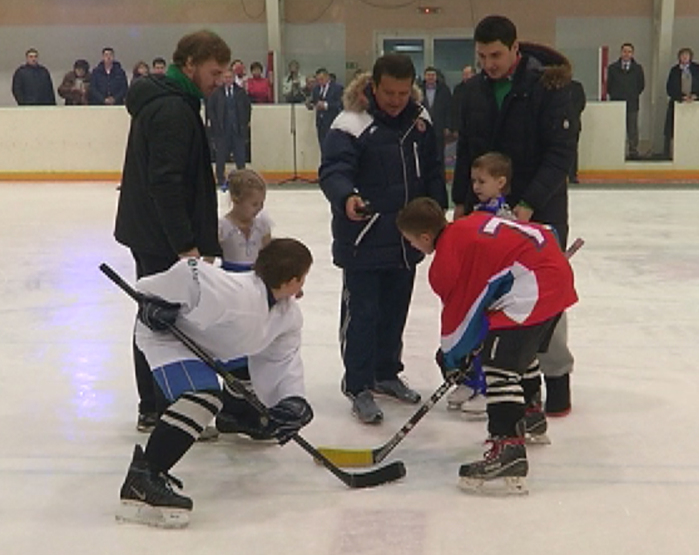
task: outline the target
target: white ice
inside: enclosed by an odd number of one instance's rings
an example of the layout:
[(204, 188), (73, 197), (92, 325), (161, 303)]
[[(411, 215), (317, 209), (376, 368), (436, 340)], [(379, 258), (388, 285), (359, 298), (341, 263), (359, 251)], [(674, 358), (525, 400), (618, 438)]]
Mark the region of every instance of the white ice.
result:
[[(571, 237), (582, 236), (587, 244), (573, 259), (580, 302), (570, 313), (570, 345), (576, 357), (571, 416), (550, 422), (551, 446), (530, 447), (529, 495), (521, 498), (484, 498), (463, 493), (456, 485), (459, 465), (482, 455), (485, 424), (468, 422), (438, 404), (388, 458), (404, 460), (409, 473), (403, 481), (369, 490), (350, 490), (293, 443), (281, 448), (225, 439), (213, 444), (199, 444), (173, 469), (196, 504), (189, 528), (179, 532), (115, 523), (118, 494), (135, 443), (148, 439), (135, 430), (136, 394), (129, 346), (135, 307), (97, 269), (105, 261), (131, 280), (134, 272), (129, 252), (114, 241), (112, 233), (117, 194), (113, 184), (0, 183), (0, 228), (2, 263), (0, 290), (0, 555), (87, 554), (412, 555), (435, 554), (678, 555), (699, 553), (699, 398), (698, 394), (699, 260), (696, 218), (699, 190), (571, 192)], [(356, 422), (338, 388), (342, 372), (337, 339), (340, 274), (330, 261), (328, 206), (319, 191), (270, 191), (267, 205), (276, 225), (275, 234), (299, 237), (312, 248), (315, 258), (302, 303), (306, 322), (303, 348), (308, 393), (317, 417), (302, 434), (315, 445), (374, 447), (383, 444), (416, 409), (382, 401), (386, 419), (381, 427), (365, 427)], [(442, 381), (432, 359), (438, 338), (438, 303), (426, 284), (427, 263), (421, 265), (405, 339), (406, 379), (427, 397)]]

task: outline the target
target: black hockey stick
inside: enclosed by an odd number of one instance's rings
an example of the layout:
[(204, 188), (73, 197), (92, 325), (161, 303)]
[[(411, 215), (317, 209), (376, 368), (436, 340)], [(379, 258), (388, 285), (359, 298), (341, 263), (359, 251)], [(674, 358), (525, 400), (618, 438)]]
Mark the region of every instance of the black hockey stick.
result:
[[(359, 474), (346, 472), (339, 468), (302, 437), (298, 432), (290, 438), (350, 488), (364, 488), (373, 487), (398, 480), (406, 475), (406, 469), (402, 461), (397, 461), (378, 469)], [(220, 375), (231, 389), (245, 398), (259, 413), (268, 418), (267, 408), (237, 379), (219, 362), (215, 359), (191, 338), (174, 325), (170, 325), (168, 330), (195, 355), (219, 375)], [(111, 267), (103, 263), (99, 267), (102, 272), (133, 299), (137, 302), (141, 301), (142, 295), (135, 290), (116, 273)]]
[[(388, 442), (377, 448), (366, 448), (362, 449), (323, 447), (318, 447), (318, 451), (335, 464), (342, 467), (359, 467), (375, 465), (381, 463), (388, 455), (405, 437), (413, 428), (449, 390), (454, 384), (459, 382), (465, 377), (466, 371), (461, 371), (442, 383), (430, 397), (391, 438)], [(569, 260), (584, 244), (583, 238), (577, 238), (564, 253)]]

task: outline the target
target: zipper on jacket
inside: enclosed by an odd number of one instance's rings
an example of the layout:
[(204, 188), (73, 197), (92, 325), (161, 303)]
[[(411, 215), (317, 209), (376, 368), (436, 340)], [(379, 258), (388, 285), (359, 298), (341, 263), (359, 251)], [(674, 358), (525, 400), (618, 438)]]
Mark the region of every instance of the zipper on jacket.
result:
[[(400, 150), (402, 166), (404, 182), (404, 206), (407, 205), (409, 198), (409, 193), (408, 176), (404, 148), (404, 143), (408, 136), (416, 125), (418, 117), (416, 118), (408, 129), (399, 140), (399, 150)], [(405, 240), (401, 235), (401, 247), (404, 264), (409, 270), (410, 266), (408, 261)], [(417, 153), (417, 144), (413, 143), (415, 153)], [(419, 163), (416, 156), (416, 164), (419, 172)]]
[(417, 177), (421, 179), (421, 172), (418, 148), (417, 142), (413, 142), (413, 150), (414, 154), (415, 162)]

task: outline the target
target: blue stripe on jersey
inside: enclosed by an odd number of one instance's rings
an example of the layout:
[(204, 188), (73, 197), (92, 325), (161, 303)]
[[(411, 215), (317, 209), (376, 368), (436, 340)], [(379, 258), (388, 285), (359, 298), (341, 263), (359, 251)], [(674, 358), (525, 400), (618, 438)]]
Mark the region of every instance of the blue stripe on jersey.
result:
[(237, 273), (246, 272), (252, 270), (252, 263), (241, 263), (231, 262), (223, 260), (221, 266), (225, 271)]
[(447, 336), (442, 336), (441, 345), (447, 366), (451, 368), (457, 368), (460, 362), (483, 342), (488, 331), (489, 327), (487, 315), (488, 310), (494, 302), (510, 291), (514, 283), (514, 279), (510, 267), (499, 274), (492, 277), (483, 291), (469, 309), (464, 318), (455, 331)]
[(184, 360), (153, 369), (153, 376), (166, 397), (170, 401), (174, 401), (182, 394), (186, 392), (209, 391), (216, 391), (220, 390), (218, 378), (215, 372), (203, 362), (198, 360)]

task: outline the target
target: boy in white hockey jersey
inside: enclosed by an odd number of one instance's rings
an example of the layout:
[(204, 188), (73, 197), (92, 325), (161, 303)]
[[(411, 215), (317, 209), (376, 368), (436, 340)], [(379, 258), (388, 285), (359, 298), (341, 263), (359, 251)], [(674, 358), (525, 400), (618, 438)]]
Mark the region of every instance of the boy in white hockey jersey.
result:
[(186, 527), (193, 505), (192, 500), (173, 491), (172, 486), (182, 484), (167, 473), (190, 448), (206, 425), (221, 409), (220, 386), (217, 374), (166, 330), (172, 322), (223, 364), (247, 355), (253, 390), (269, 411), (269, 433), (283, 443), (313, 418), (312, 408), (304, 398), (303, 366), (300, 356), (302, 316), (296, 300), (312, 262), (312, 255), (306, 246), (293, 239), (275, 239), (259, 253), (253, 272), (230, 273), (198, 259), (181, 260), (165, 272), (140, 279), (136, 288), (146, 295), (140, 304), (136, 340), (153, 370), (154, 378), (171, 404), (162, 416), (150, 437), (145, 450), (138, 444), (120, 493), (121, 505), (116, 518), (120, 520), (165, 527)]

